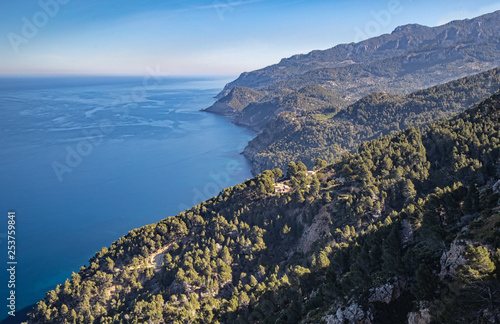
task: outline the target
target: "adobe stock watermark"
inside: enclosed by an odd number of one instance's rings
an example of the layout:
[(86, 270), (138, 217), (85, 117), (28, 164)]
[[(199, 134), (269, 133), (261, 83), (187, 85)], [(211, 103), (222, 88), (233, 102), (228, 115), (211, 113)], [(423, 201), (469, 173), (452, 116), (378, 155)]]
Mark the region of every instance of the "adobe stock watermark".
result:
[(221, 21), (224, 21), (226, 13), (234, 11), (235, 7), (250, 4), (255, 2), (259, 2), (264, 0), (238, 0), (240, 1), (234, 0), (214, 0), (210, 6), (203, 7), (206, 8), (214, 8), (218, 16)]
[(371, 11), (370, 14), (374, 19), (367, 22), (363, 29), (357, 26), (354, 28), (355, 34), (356, 32), (354, 42), (358, 43), (360, 41), (380, 35), (384, 27), (387, 27), (391, 22), (393, 16), (400, 14), (403, 10), (403, 6), (399, 0), (390, 0), (387, 4), (387, 8), (377, 11)]
[(196, 205), (201, 202), (218, 195), (222, 190), (230, 185), (230, 181), (232, 177), (236, 176), (242, 172), (242, 166), (237, 160), (231, 160), (226, 163), (225, 170), (218, 172), (211, 171), (209, 174), (211, 181), (207, 183), (203, 186), (199, 188), (193, 188), (193, 194), (192, 205), (188, 206), (185, 204), (179, 204), (178, 207), (180, 213)]
[[(102, 144), (106, 136), (108, 136), (116, 129), (111, 120), (103, 119), (96, 128), (82, 131), (84, 138), (74, 145), (67, 145), (65, 148), (66, 153), (65, 158), (59, 161), (52, 161), (51, 166), (59, 182), (63, 183), (65, 175), (73, 172), (83, 162), (84, 158), (89, 156), (93, 152), (94, 148)], [(163, 79), (159, 66), (156, 66), (156, 71), (150, 67), (146, 67), (147, 74), (143, 79), (142, 84), (131, 89), (130, 93), (116, 98), (111, 105), (111, 107), (119, 107), (118, 111), (118, 118), (122, 118), (129, 115), (131, 105), (144, 101), (148, 91), (157, 90)]]
[(236, 1), (230, 0), (225, 0), (223, 1), (218, 0), (214, 1), (212, 6), (215, 10), (218, 16), (221, 21), (224, 21), (226, 12), (232, 12), (236, 3)]
[[(191, 206), (184, 204), (179, 204), (178, 207), (179, 212), (183, 212), (200, 203), (218, 195), (223, 189), (229, 187), (231, 184), (231, 178), (237, 176), (243, 172), (244, 167), (238, 160), (231, 159), (226, 164), (224, 170), (217, 172), (212, 171), (208, 173), (211, 181), (200, 187), (196, 187), (192, 189), (193, 195)], [(247, 142), (243, 142), (238, 145), (237, 151), (241, 153), (248, 143)]]
[(38, 35), (39, 31), (47, 25), (51, 19), (58, 15), (62, 6), (68, 4), (71, 0), (40, 0), (38, 3), (40, 10), (34, 13), (30, 18), (30, 19), (24, 16), (21, 19), (22, 25), (20, 33), (8, 32), (7, 37), (13, 50), (17, 55), (20, 51), (20, 45), (29, 43), (29, 41)]

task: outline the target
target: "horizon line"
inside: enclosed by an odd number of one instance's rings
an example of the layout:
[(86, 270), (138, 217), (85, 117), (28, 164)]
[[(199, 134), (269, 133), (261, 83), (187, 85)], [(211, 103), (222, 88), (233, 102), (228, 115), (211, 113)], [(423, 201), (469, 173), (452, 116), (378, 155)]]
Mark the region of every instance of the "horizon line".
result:
[[(76, 74), (78, 73), (72, 74), (0, 74), (0, 78), (62, 78), (81, 77), (96, 78), (101, 77), (106, 78), (104, 77), (112, 78), (110, 77), (123, 78), (143, 78), (149, 74)], [(215, 78), (213, 77), (222, 78), (233, 78), (240, 74), (155, 74), (154, 77), (167, 78)]]

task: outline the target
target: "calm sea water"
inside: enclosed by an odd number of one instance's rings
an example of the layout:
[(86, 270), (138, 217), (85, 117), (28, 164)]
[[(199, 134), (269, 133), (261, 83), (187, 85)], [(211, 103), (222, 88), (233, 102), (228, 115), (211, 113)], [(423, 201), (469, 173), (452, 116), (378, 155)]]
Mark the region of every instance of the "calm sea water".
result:
[[(144, 83), (142, 78), (47, 78), (43, 79), (0, 79), (0, 212), (2, 221), (0, 225), (1, 267), (6, 268), (7, 250), (7, 212), (16, 211), (16, 306), (19, 310), (40, 300), (46, 293), (79, 269), (94, 253), (127, 233), (131, 229), (155, 222), (172, 215), (216, 194), (224, 187), (235, 184), (251, 176), (249, 163), (239, 154), (254, 135), (249, 130), (235, 126), (226, 118), (198, 111), (214, 102), (213, 97), (228, 80), (214, 79), (151, 79)], [(1, 269), (0, 280), (3, 304), (8, 297), (6, 269)], [(8, 308), (2, 304), (0, 320), (7, 317)]]

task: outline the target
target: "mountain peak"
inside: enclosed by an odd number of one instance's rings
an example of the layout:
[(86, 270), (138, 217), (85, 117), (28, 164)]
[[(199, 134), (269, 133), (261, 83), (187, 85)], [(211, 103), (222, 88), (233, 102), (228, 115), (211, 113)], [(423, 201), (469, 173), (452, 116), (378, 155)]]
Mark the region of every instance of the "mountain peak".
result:
[(391, 34), (406, 33), (412, 33), (421, 32), (432, 28), (423, 25), (417, 24), (406, 24), (408, 25), (397, 26)]

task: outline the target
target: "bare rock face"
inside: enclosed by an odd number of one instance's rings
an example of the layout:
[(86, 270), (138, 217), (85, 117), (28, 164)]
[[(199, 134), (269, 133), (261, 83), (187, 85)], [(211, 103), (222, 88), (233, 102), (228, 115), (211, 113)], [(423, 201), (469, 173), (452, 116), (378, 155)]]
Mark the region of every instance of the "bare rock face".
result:
[(320, 209), (319, 213), (315, 216), (311, 225), (305, 228), (296, 249), (298, 251), (304, 253), (310, 250), (313, 243), (329, 232), (329, 226), (328, 226), (331, 221), (331, 216), (328, 212), (326, 206), (324, 206)]
[(492, 188), (494, 193), (499, 193), (500, 191), (500, 180), (498, 180), (493, 186)]
[(458, 267), (466, 263), (465, 256), (464, 257), (466, 247), (470, 242), (462, 240), (454, 240), (449, 249), (443, 253), (440, 260), (441, 270), (439, 276), (441, 280), (448, 276), (454, 277), (456, 275), (456, 271)]
[(411, 244), (413, 243), (414, 234), (414, 230), (411, 224), (408, 220), (409, 219), (404, 219), (402, 223), (402, 229), (400, 233), (400, 235), (402, 243), (403, 248), (405, 248)]
[(329, 324), (357, 323), (360, 324), (371, 324), (373, 319), (371, 312), (369, 310), (365, 312), (362, 307), (355, 302), (353, 302), (347, 307), (341, 307), (337, 308), (335, 314), (327, 315), (321, 319), (326, 323)]
[(482, 319), (484, 320), (484, 323), (489, 323), (493, 324), (496, 323), (500, 323), (500, 311), (499, 309), (495, 309), (489, 308), (483, 311), (481, 315), (482, 315)]
[(170, 284), (169, 289), (169, 291), (173, 294), (177, 294), (184, 293), (187, 287), (182, 283), (176, 280), (175, 280)]
[(431, 319), (432, 319), (430, 311), (430, 309), (426, 307), (421, 303), (420, 306), (419, 310), (415, 312), (410, 312), (408, 315), (408, 324), (427, 324), (431, 323)]
[(406, 287), (406, 281), (400, 280), (396, 278), (392, 283), (388, 283), (384, 285), (370, 290), (371, 294), (368, 300), (370, 303), (377, 302), (382, 302), (388, 304), (401, 296), (404, 291)]

